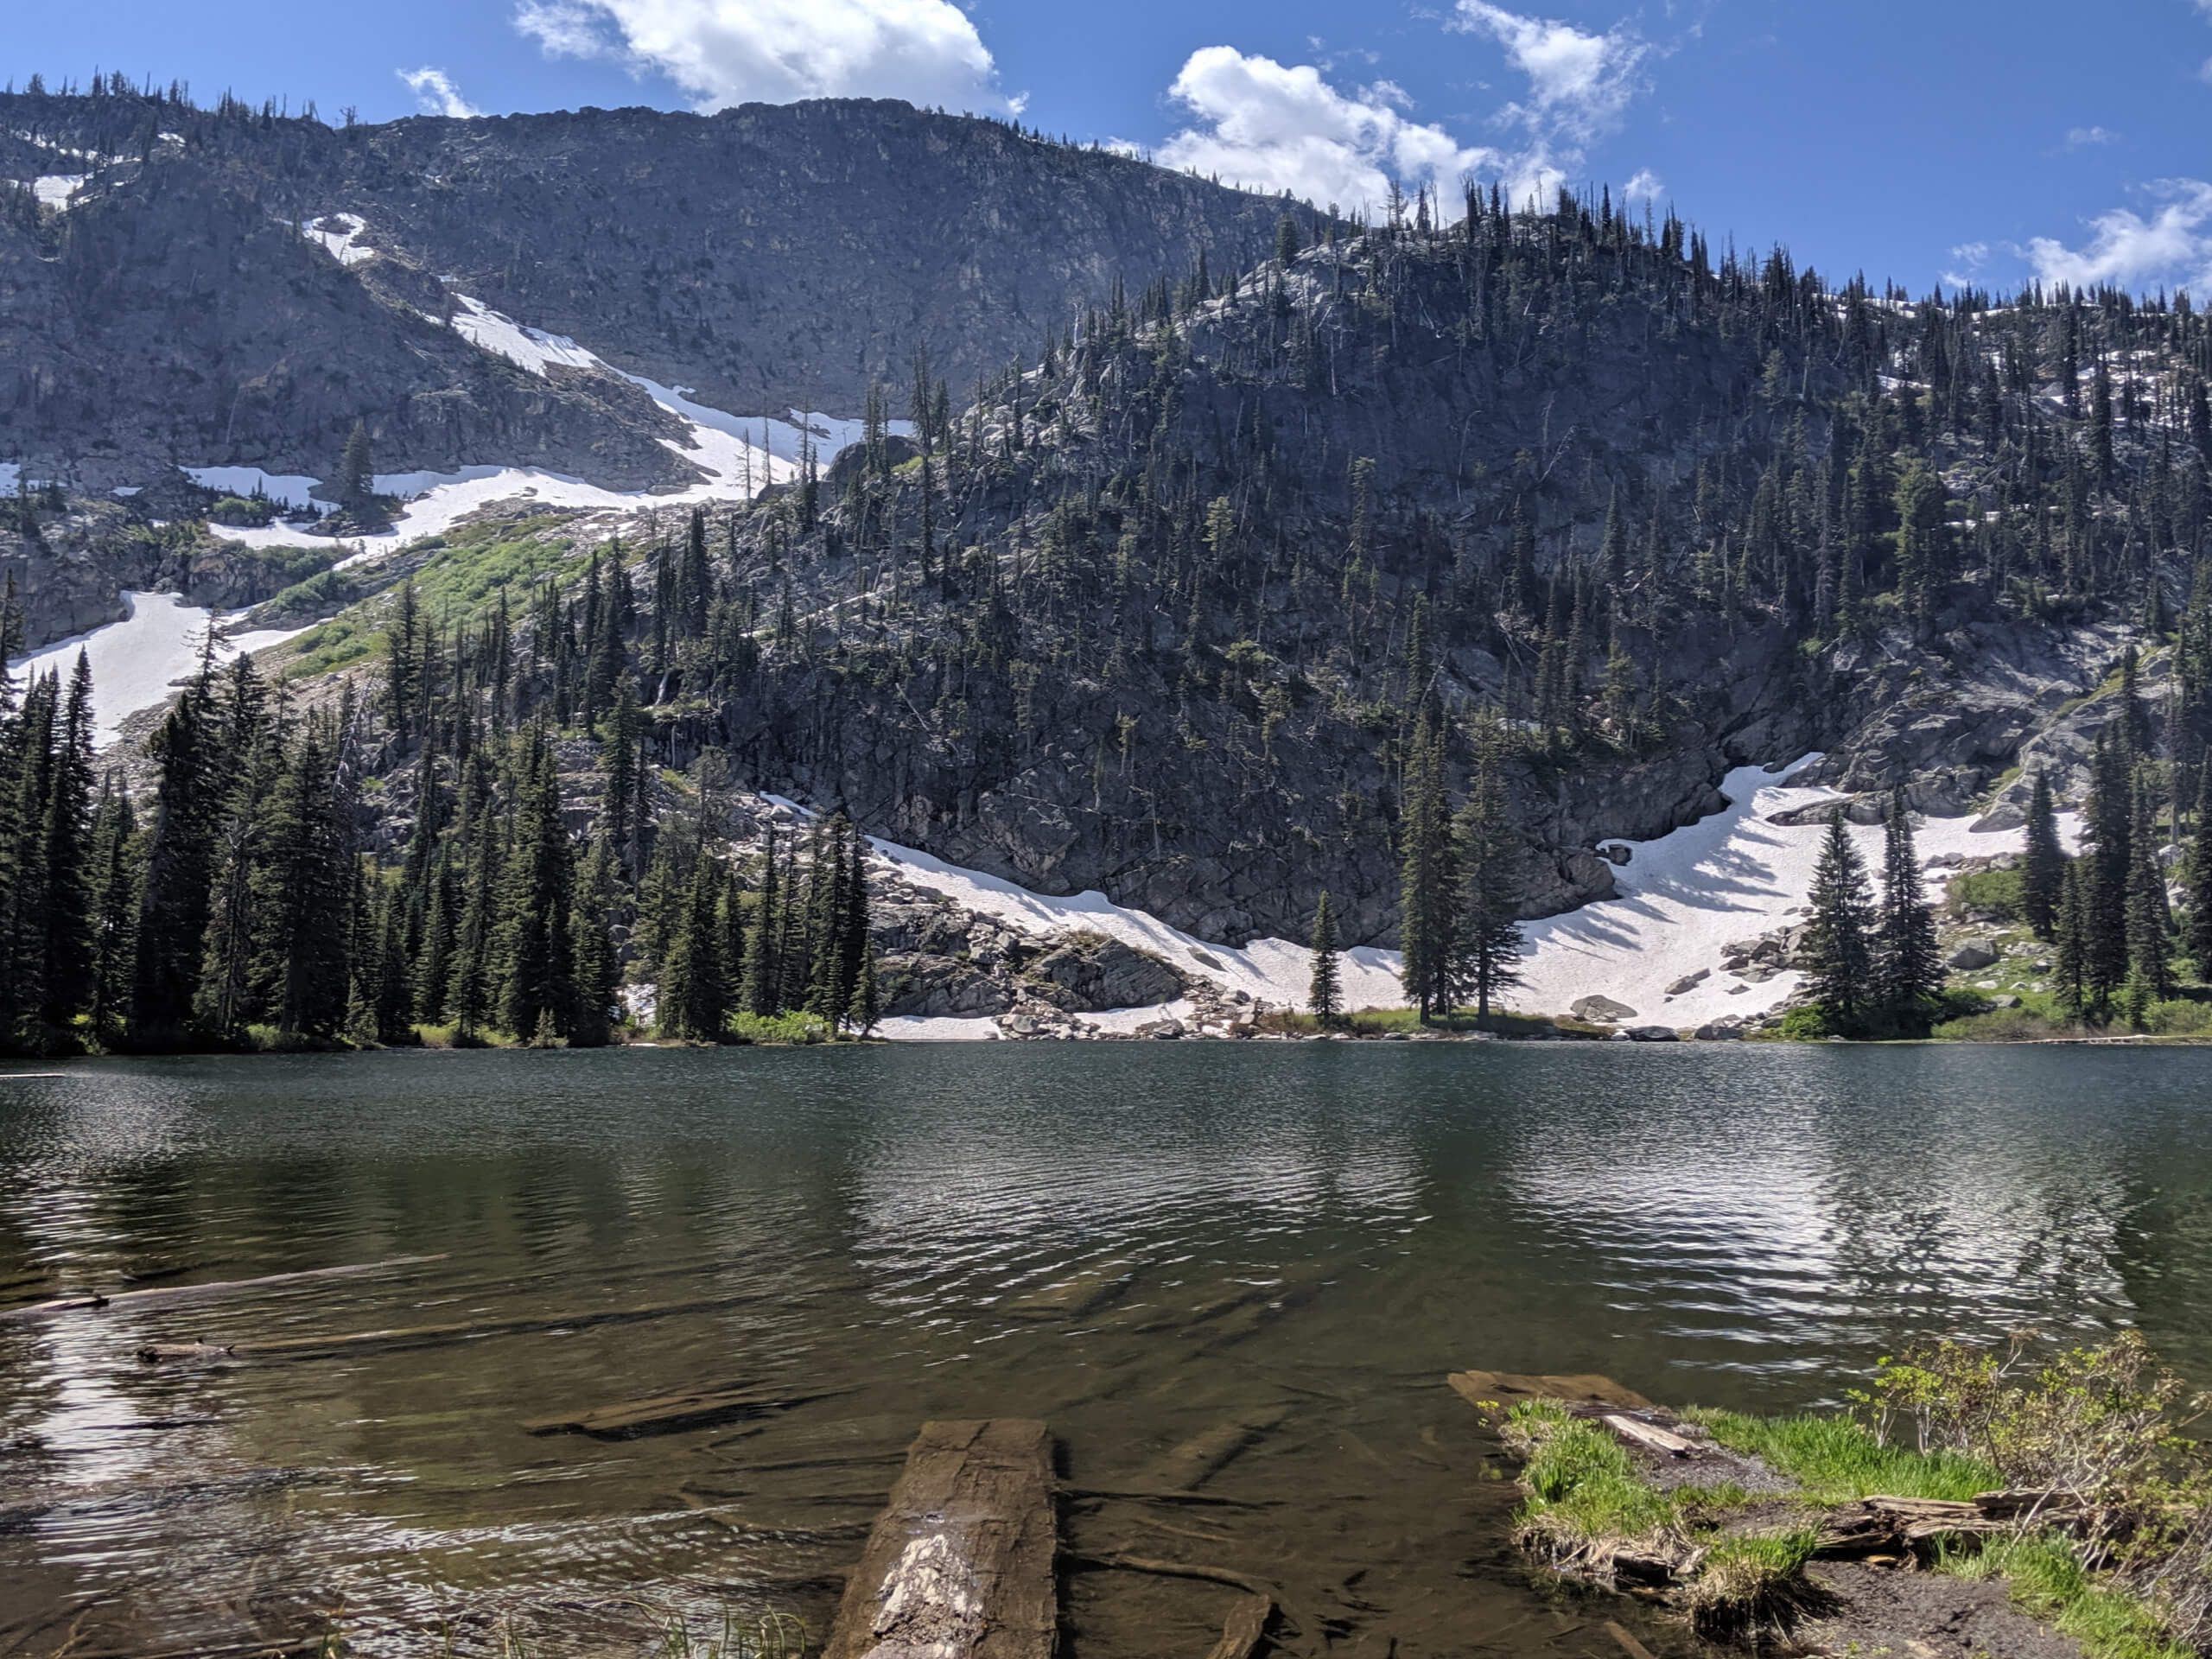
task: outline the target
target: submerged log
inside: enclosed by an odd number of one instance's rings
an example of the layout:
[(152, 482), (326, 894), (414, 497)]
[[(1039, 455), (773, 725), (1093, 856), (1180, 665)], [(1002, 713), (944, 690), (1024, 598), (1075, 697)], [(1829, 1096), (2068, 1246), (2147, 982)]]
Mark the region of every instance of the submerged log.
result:
[(1469, 1370), (1450, 1374), (1446, 1381), (1453, 1389), (1478, 1408), (1491, 1406), (1509, 1407), (1529, 1399), (1551, 1399), (1572, 1405), (1602, 1406), (1626, 1411), (1656, 1410), (1652, 1402), (1608, 1377), (1594, 1374), (1535, 1375)]
[(1267, 1627), (1275, 1611), (1271, 1595), (1248, 1594), (1240, 1599), (1224, 1620), (1222, 1637), (1207, 1656), (1207, 1659), (1249, 1659), (1264, 1639)]
[(148, 1364), (208, 1363), (232, 1356), (232, 1347), (196, 1341), (184, 1344), (155, 1342), (142, 1345), (136, 1352), (139, 1363)]
[(1027, 1319), (1077, 1319), (1120, 1297), (1128, 1287), (1128, 1275), (1096, 1268), (1007, 1300), (1000, 1305), (1000, 1312), (1013, 1317)]
[(599, 1439), (633, 1439), (710, 1427), (828, 1397), (825, 1392), (801, 1394), (733, 1388), (692, 1391), (577, 1410), (524, 1421), (524, 1429), (533, 1435), (575, 1433)]
[(283, 1273), (247, 1279), (181, 1286), (168, 1286), (63, 1298), (0, 1311), (0, 1320), (70, 1311), (102, 1309), (109, 1306), (181, 1300), (277, 1285), (338, 1277), (354, 1276), (445, 1260), (448, 1253), (391, 1257), (380, 1262)]
[(1154, 1472), (1154, 1478), (1165, 1488), (1189, 1490), (1200, 1486), (1262, 1437), (1275, 1429), (1291, 1414), (1289, 1407), (1276, 1405), (1251, 1411), (1213, 1425), (1170, 1449)]
[(1057, 1644), (1056, 1546), (1052, 1444), (1044, 1424), (1029, 1419), (925, 1422), (909, 1451), (906, 1464), (845, 1591), (823, 1659), (1050, 1659)]

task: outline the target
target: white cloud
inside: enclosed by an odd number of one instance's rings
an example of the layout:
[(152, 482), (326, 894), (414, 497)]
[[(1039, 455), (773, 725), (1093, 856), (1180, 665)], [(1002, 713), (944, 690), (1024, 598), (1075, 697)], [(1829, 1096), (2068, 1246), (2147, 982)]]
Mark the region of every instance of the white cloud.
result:
[(1455, 29), (1491, 34), (1504, 48), (1510, 61), (1530, 80), (1529, 101), (1508, 106), (1503, 116), (1521, 120), (1540, 141), (1586, 144), (1617, 128), (1637, 88), (1636, 72), (1650, 48), (1620, 27), (1596, 35), (1566, 22), (1521, 16), (1484, 0), (1458, 0)]
[(2069, 129), (2066, 136), (2066, 147), (2070, 149), (2090, 146), (2105, 146), (2119, 142), (2120, 134), (2099, 125), (2078, 126)]
[(455, 118), (470, 118), (483, 113), (465, 100), (449, 75), (441, 68), (426, 66), (411, 71), (399, 70), (395, 72), (416, 96), (419, 106), (424, 113)]
[(1639, 201), (1653, 201), (1665, 194), (1666, 187), (1662, 180), (1649, 168), (1639, 170), (1628, 181), (1622, 192), (1624, 203)]
[(513, 22), (550, 54), (613, 59), (639, 73), (664, 73), (705, 111), (750, 100), (779, 102), (820, 97), (878, 96), (957, 108), (1007, 110), (1014, 105), (994, 88), (995, 62), (967, 15), (950, 0), (519, 0)]
[(1313, 66), (1289, 67), (1223, 45), (1194, 51), (1169, 90), (1200, 124), (1172, 135), (1158, 152), (1162, 163), (1218, 175), (1225, 181), (1338, 204), (1345, 210), (1381, 207), (1393, 177), (1410, 185), (1433, 184), (1450, 196), (1461, 175), (1497, 163), (1497, 152), (1463, 147), (1440, 127), (1412, 122), (1401, 111), (1408, 101), (1402, 91), (1387, 81), (1348, 95), (1330, 86)]
[(2135, 289), (2161, 284), (2186, 284), (2212, 291), (2212, 183), (2190, 179), (2168, 179), (2143, 187), (2143, 194), (2162, 202), (2147, 217), (2128, 207), (2115, 208), (2087, 221), (2093, 234), (2083, 246), (2075, 250), (2052, 238), (2032, 238), (2024, 252), (2039, 280), (2086, 288), (2108, 283)]

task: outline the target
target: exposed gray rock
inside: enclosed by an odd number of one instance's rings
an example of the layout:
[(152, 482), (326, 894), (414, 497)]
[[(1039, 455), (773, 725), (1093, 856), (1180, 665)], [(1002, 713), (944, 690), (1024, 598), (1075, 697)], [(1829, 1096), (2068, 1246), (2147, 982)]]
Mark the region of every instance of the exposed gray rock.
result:
[(1712, 969), (1700, 969), (1670, 983), (1666, 988), (1665, 994), (1670, 997), (1683, 995), (1695, 988), (1711, 976)]
[(1592, 995), (1576, 1000), (1571, 1004), (1569, 1012), (1574, 1018), (1593, 1023), (1614, 1023), (1636, 1017), (1637, 1009), (1603, 995)]
[(1968, 971), (1989, 966), (1999, 961), (1999, 952), (1993, 944), (1985, 941), (1967, 941), (1953, 950), (1947, 959), (1948, 965), (1954, 969)]
[(1625, 1034), (1632, 1041), (1648, 1043), (1672, 1043), (1679, 1040), (1679, 1034), (1674, 1028), (1657, 1025), (1646, 1025), (1629, 1028)]
[(1157, 1006), (1183, 997), (1191, 982), (1180, 970), (1158, 957), (1102, 934), (1082, 932), (1072, 935), (1027, 964), (1026, 974), (1048, 988), (1039, 993), (1061, 1008), (1079, 1012)]

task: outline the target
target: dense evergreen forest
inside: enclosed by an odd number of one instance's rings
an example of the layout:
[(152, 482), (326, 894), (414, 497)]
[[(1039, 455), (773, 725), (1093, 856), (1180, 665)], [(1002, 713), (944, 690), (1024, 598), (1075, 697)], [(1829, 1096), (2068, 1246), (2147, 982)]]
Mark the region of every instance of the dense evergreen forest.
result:
[[(2048, 779), (2035, 822), (2037, 903), (2079, 1007), (2103, 1018), (2171, 990), (2181, 957), (2203, 965), (2212, 703), (2212, 567), (2205, 538), (2212, 334), (2190, 302), (2096, 291), (1907, 297), (1711, 248), (1677, 219), (1637, 220), (1599, 195), (1523, 212), (1478, 190), (1449, 224), (1426, 196), (1364, 227), (1291, 212), (1259, 268), (1188, 274), (1077, 316), (957, 404), (926, 355), (868, 399), (862, 442), (745, 504), (639, 517), (614, 537), (534, 520), (535, 564), (456, 534), (393, 565), (395, 586), (317, 577), (339, 614), (298, 641), (271, 682), (243, 667), (202, 673), (152, 740), (157, 786), (138, 801), (95, 774), (79, 685), (11, 688), (5, 766), (12, 1030), (25, 1046), (75, 1030), (105, 1044), (397, 1037), (415, 1025), (524, 1040), (605, 1041), (619, 978), (658, 986), (661, 1027), (700, 1037), (792, 1011), (863, 1030), (873, 1020), (864, 885), (849, 821), (823, 817), (800, 847), (734, 849), (721, 838), (720, 792), (781, 788), (893, 837), (1054, 889), (1089, 884), (1217, 938), (1305, 931), (1325, 890), (1332, 934), (1406, 946), (1408, 997), (1426, 1013), (1509, 989), (1519, 919), (1592, 896), (1592, 834), (1669, 828), (1739, 745), (1834, 747), (1845, 786), (1956, 811), (1871, 718), (1895, 704), (1942, 711), (1985, 655), (2113, 626), (2130, 638), (2128, 716), (2102, 739), (2086, 791), (2088, 855), (2056, 854)], [(1886, 952), (1890, 1007), (1920, 997), (1926, 976), (1840, 868), (1826, 875), (1838, 970)], [(2135, 664), (2156, 660), (2159, 692), (2134, 696)], [(2169, 875), (2197, 896), (2172, 914)]]

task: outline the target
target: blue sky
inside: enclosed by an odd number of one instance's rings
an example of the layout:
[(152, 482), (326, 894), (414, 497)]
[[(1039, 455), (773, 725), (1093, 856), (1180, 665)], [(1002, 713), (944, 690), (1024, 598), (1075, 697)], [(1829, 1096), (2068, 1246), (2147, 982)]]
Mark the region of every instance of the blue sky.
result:
[(1676, 206), (1716, 238), (1758, 248), (1777, 240), (1830, 274), (1897, 279), (1917, 293), (1946, 278), (2009, 287), (2028, 277), (2212, 288), (2212, 0), (2111, 0), (2089, 7), (2035, 0), (1811, 5), (1784, 1), (1387, 0), (1357, 7), (1306, 0), (75, 0), (18, 9), (0, 46), (0, 75), (83, 78), (95, 67), (189, 81), (196, 93), (314, 99), (327, 119), (350, 104), (365, 118), (646, 104), (681, 109), (815, 95), (873, 95), (1004, 112), (1053, 133), (1134, 145), (1163, 160), (1351, 207), (1380, 194), (1384, 181), (1502, 176), (1520, 189), (1563, 178)]

